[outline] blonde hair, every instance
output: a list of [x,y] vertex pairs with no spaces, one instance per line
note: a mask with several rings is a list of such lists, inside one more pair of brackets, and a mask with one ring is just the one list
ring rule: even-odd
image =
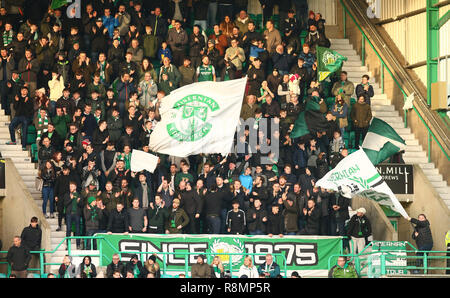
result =
[[250,266],[248,267],[253,267],[253,260],[251,256],[248,256],[244,258],[244,263],[245,261],[245,260],[249,260],[250,262]]
[[214,261],[217,260],[218,260],[218,262],[217,266],[220,270],[221,271],[223,272],[224,270],[224,268],[221,260],[219,256],[215,256],[213,259],[212,263],[214,266]]

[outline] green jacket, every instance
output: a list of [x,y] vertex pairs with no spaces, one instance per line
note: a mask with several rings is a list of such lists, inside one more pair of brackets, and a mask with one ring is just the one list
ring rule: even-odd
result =
[[334,266],[329,272],[329,278],[357,278],[359,277],[353,265],[346,264],[343,268],[338,265]]
[[53,123],[55,127],[55,129],[59,136],[66,136],[67,134],[67,126],[71,121],[70,116],[66,114],[67,115],[59,116],[54,116],[52,120]]
[[169,211],[167,212],[169,213],[166,222],[166,230],[168,230],[170,234],[179,234],[183,233],[183,231],[178,229],[177,227],[181,225],[183,229],[184,228],[189,224],[189,218],[185,211],[183,209],[179,208],[175,211],[173,211],[173,207],[170,207]]
[[143,44],[144,56],[147,57],[154,59],[156,56],[158,45],[156,37],[152,34],[148,35],[146,33],[143,37]]

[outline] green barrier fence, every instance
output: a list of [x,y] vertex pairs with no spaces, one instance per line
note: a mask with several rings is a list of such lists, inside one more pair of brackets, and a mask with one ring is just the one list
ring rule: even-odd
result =
[[[336,263],[337,258],[341,256],[347,257],[348,261],[353,263],[357,272],[360,277],[369,277],[398,276],[410,274],[422,274],[432,276],[446,270],[450,270],[449,262],[450,258],[450,253],[447,251],[420,251],[407,241],[373,241],[366,246],[361,253],[357,254],[333,255],[328,260],[328,269],[331,269]],[[440,263],[448,264],[446,266],[435,266]]]
[[[54,263],[46,261],[67,241],[67,255],[74,257],[90,256],[99,259],[99,266],[107,266],[112,260],[112,255],[116,253],[121,256],[126,255],[137,254],[141,256],[141,261],[150,254],[156,254],[162,262],[161,268],[164,273],[183,270],[187,273],[190,266],[187,261],[190,256],[194,255],[205,254],[210,262],[211,256],[224,256],[223,265],[232,273],[237,272],[245,256],[263,257],[270,252],[274,257],[274,261],[279,264],[282,275],[286,276],[289,270],[301,270],[297,263],[315,260],[312,264],[306,265],[308,269],[317,270],[317,269],[326,270],[328,255],[344,252],[342,237],[314,237],[316,236],[298,238],[290,236],[276,239],[264,236],[259,237],[245,236],[235,237],[228,235],[229,238],[236,242],[240,242],[241,250],[237,251],[222,249],[227,246],[227,235],[197,235],[193,237],[186,235],[120,235],[109,234],[92,236],[78,236],[66,237],[51,251],[33,251],[29,253],[39,255],[39,268],[28,268],[28,271],[37,271],[39,276],[45,276],[47,266],[54,265],[58,266],[63,262]],[[184,251],[183,249],[175,251],[147,251],[135,249],[120,249],[116,240],[127,241],[131,239],[143,243],[149,239],[162,242],[152,242],[147,244],[170,245],[171,240],[180,242],[178,238],[193,245],[205,245],[210,251]],[[73,252],[71,240],[78,239],[91,242],[91,248],[96,241],[97,250],[85,250],[81,253]],[[182,266],[167,263],[168,258],[180,258],[180,255],[185,260]],[[11,271],[6,259],[6,251],[0,251],[0,254],[5,253],[4,258],[0,257],[0,264],[8,264],[8,277]],[[272,244],[273,252],[264,250]],[[213,243],[204,242],[206,238],[212,239]],[[262,251],[252,249],[264,246]],[[234,256],[238,258],[240,262],[236,262]],[[212,249],[213,246],[220,249]]]

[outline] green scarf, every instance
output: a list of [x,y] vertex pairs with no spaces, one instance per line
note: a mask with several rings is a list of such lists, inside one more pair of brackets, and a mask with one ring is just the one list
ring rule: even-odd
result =
[[3,38],[3,46],[7,46],[12,42],[13,36],[13,32],[11,29],[9,32],[5,31],[4,32],[2,36]]
[[47,127],[41,130],[37,130],[37,136],[36,140],[40,140],[41,138],[41,134],[47,132],[48,128],[48,117],[46,115],[44,119],[43,120],[40,113],[40,109],[38,112],[38,126],[41,127],[44,125],[44,127]]

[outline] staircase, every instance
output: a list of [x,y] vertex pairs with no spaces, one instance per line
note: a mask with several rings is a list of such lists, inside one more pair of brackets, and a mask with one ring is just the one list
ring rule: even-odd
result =
[[[33,198],[41,211],[43,202],[41,192],[36,190],[35,185],[35,179],[38,174],[37,164],[31,162],[31,156],[29,151],[22,151],[21,139],[17,129],[16,132],[16,137],[17,145],[6,145],[6,142],[10,141],[9,130],[10,116],[6,115],[4,110],[0,108],[0,151],[3,158],[10,158],[14,164]],[[66,235],[66,226],[63,224],[61,232],[55,232],[58,227],[57,213],[55,209],[55,218],[48,218],[47,220],[51,229],[51,250],[54,250]],[[65,243],[60,246],[56,252],[50,255],[46,255],[46,262],[61,264],[63,257],[67,254],[66,243]],[[75,240],[72,240],[72,254],[81,255],[88,252],[91,254],[94,253],[98,253],[98,251],[84,251],[76,250],[76,245]],[[50,271],[56,273],[60,265],[50,265]],[[73,263],[77,265],[81,262],[82,257],[74,257]],[[92,258],[93,264],[98,265],[98,258]],[[49,202],[47,205],[47,212],[50,212]]]
[[349,59],[343,64],[343,70],[348,72],[348,80],[355,83],[355,88],[361,81],[361,75],[368,74],[370,78],[370,82],[374,89],[374,96],[371,100],[372,115],[389,123],[406,142],[406,149],[402,159],[408,164],[416,164],[420,166],[430,182],[449,208],[450,208],[450,189],[440,173],[433,163],[428,162],[427,152],[424,150],[409,128],[405,128],[403,117],[399,116],[399,113],[391,103],[386,94],[382,94],[379,84],[375,82],[371,73],[366,66],[362,66],[361,59],[350,43],[348,39],[331,39],[331,49],[338,51],[342,55]]

